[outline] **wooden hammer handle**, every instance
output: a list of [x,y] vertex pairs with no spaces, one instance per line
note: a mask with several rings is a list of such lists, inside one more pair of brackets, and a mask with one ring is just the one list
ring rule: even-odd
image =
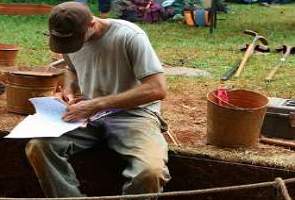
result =
[[274,75],[284,62],[285,62],[291,51],[291,47],[289,46],[288,46],[285,53],[284,54],[280,61],[280,63],[275,66],[268,75],[265,79],[265,81],[271,81]]
[[248,59],[253,53],[254,47],[254,43],[251,43],[247,49],[245,54],[235,75],[235,77],[239,77]]
[[271,81],[274,75],[280,67],[282,65],[280,64],[279,64],[275,66],[267,76],[265,79],[265,81]]
[[67,65],[66,64],[66,63],[64,59],[63,58],[58,60],[57,60],[47,65],[50,67],[53,67],[62,68]]
[[285,148],[294,149],[295,149],[295,142],[294,142],[291,140],[287,141],[289,140],[279,139],[269,138],[262,136],[261,136],[259,141],[262,143],[272,145],[280,146]]

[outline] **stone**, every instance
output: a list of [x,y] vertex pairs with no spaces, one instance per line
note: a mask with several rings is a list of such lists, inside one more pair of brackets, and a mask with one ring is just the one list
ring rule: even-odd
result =
[[204,70],[196,69],[197,68],[180,67],[164,67],[164,73],[169,76],[169,75],[174,76],[178,76],[195,77],[210,77],[211,75],[210,73]]

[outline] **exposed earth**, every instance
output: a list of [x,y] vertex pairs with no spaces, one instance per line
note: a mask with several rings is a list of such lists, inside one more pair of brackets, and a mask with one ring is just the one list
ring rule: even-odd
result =
[[[211,81],[210,83],[200,79],[194,79],[190,76],[207,76],[209,73],[199,70],[190,69],[188,70],[182,68],[170,70],[173,67],[164,68],[168,79],[168,94],[162,103],[162,114],[168,125],[169,129],[168,134],[164,134],[167,140],[170,144],[176,144],[183,147],[194,147],[206,144],[206,123],[207,101],[206,95],[210,91],[218,87],[218,82],[215,83]],[[6,98],[4,93],[0,97],[0,131],[10,131],[17,124],[26,116],[7,112],[6,105]],[[177,70],[178,75],[174,76]]]
[[[162,104],[162,115],[167,122],[169,127],[169,130],[165,136],[169,143],[184,147],[194,147],[206,144],[206,123],[207,101],[206,94],[216,88],[221,84],[217,81],[210,80],[210,73],[206,72],[207,71],[192,68],[180,67],[173,67],[169,65],[163,64],[166,77],[167,77],[168,93]],[[0,130],[5,131],[10,131],[18,122],[22,120],[25,116],[15,114],[7,112],[6,105],[5,94],[0,95]],[[202,79],[203,76],[207,79]]]
[[206,85],[202,84],[194,83],[187,81],[176,84],[170,84],[169,89],[168,95],[162,104],[162,113],[164,118],[168,122],[170,134],[174,137],[176,141],[182,145],[189,146],[193,146],[203,144],[206,142],[206,94],[208,89]]
[[[176,85],[175,84],[169,85],[169,90],[167,98],[163,101],[162,106],[162,110],[164,119],[168,122],[169,126],[169,131],[172,136],[180,143],[186,146],[188,145],[191,146],[205,142],[206,122],[206,94],[208,89],[206,85],[202,85],[194,84],[189,81],[186,81]],[[5,131],[9,131],[19,122],[26,116],[10,113],[7,112],[6,105],[5,94],[0,95],[0,111],[1,115],[0,120],[0,130]],[[168,137],[167,139],[172,142]]]
[[[294,151],[280,147],[269,145],[259,143],[257,147],[244,149],[244,148],[235,149],[215,147],[211,145],[206,145],[206,126],[207,122],[206,118],[207,106],[207,100],[206,96],[208,92],[214,90],[219,85],[219,81],[206,81],[201,79],[190,78],[192,77],[168,76],[168,94],[162,105],[162,113],[163,117],[167,122],[169,126],[169,132],[174,140],[174,143],[167,133],[165,137],[171,146],[171,150],[174,151],[175,144],[181,149],[194,155],[200,155],[212,158],[234,162],[252,163],[268,166],[275,166],[280,168],[295,169],[294,161],[295,157]],[[4,94],[0,96],[0,133],[4,134],[3,131],[10,131],[17,124],[26,116],[8,113],[6,109],[6,102]]]
[[[180,81],[168,80],[169,90],[167,98],[162,102],[162,111],[164,119],[168,122],[170,134],[177,143],[186,146],[193,146],[203,144],[205,144],[206,120],[206,94],[208,91],[208,86],[205,84],[193,81],[188,78]],[[0,95],[0,110],[1,114],[0,121],[0,130],[5,131],[10,131],[18,122],[22,120],[25,116],[7,112],[6,105],[5,94]],[[196,69],[182,67],[181,68],[165,66],[165,74],[171,76],[172,74],[175,78],[180,77],[198,77],[209,76],[208,72]],[[169,143],[173,143],[170,137],[166,137]]]

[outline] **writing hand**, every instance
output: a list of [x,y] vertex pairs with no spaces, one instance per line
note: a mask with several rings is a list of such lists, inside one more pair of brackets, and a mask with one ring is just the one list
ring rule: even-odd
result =
[[73,122],[87,119],[93,115],[94,115],[96,111],[95,108],[93,101],[89,100],[82,100],[77,103],[69,105],[67,109],[67,112],[64,114],[63,119],[64,121]]
[[66,93],[61,87],[60,85],[59,88],[59,92],[55,93],[55,97],[56,97],[62,100],[68,104],[71,104],[74,100],[75,98],[73,94],[71,93]]

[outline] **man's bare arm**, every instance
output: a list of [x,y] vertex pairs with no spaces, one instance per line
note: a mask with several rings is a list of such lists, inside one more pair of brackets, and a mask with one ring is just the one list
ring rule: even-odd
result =
[[68,94],[72,94],[74,95],[78,93],[79,92],[79,88],[78,84],[77,75],[72,71],[68,69],[66,69],[65,72],[64,89],[64,93]]
[[97,106],[98,109],[116,108],[127,109],[133,108],[143,104],[149,103],[155,101],[164,99],[166,95],[167,91],[165,79],[163,74],[159,72],[159,74],[152,75],[145,78],[141,80],[142,84],[134,88],[122,93],[116,95],[112,95],[99,98],[97,98],[93,100]]
[[81,92],[80,91],[78,84],[77,76],[75,72],[71,62],[69,58],[65,55],[63,55],[65,61],[68,67],[66,69],[64,75],[64,84],[63,88],[60,89],[60,93],[56,95],[70,104],[72,100],[73,101],[77,93]]
[[165,79],[163,73],[153,75],[149,76],[141,80],[142,84],[136,87],[124,92],[115,95],[111,95],[103,97],[99,97],[89,100],[81,101],[68,107],[68,112],[65,114],[63,119],[66,121],[75,121],[87,118],[102,110],[114,108],[121,109],[130,109],[138,106],[165,98],[167,92]]

